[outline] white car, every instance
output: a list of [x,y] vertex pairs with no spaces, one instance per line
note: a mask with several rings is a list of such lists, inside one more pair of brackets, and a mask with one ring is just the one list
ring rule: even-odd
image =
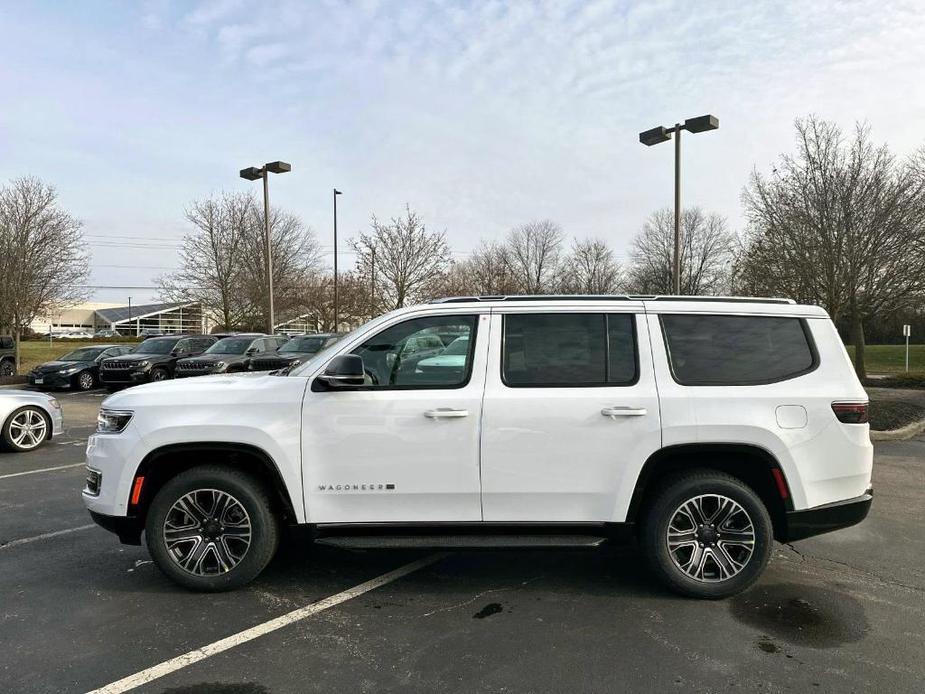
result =
[[0,445],[7,450],[17,452],[24,452],[36,449],[55,435],[60,435],[63,431],[63,420],[61,407],[59,401],[47,394],[30,391],[9,389],[0,389],[0,420],[2,427],[0,434]]
[[[142,532],[155,563],[174,580],[193,589],[222,591],[255,579],[274,554],[283,523],[312,524],[320,542],[346,547],[586,547],[635,536],[656,575],[669,587],[686,595],[715,598],[734,594],[756,581],[770,558],[773,539],[789,542],[863,521],[872,502],[868,402],[834,326],[822,309],[785,300],[687,297],[495,297],[446,299],[389,313],[361,327],[286,375],[216,376],[138,386],[107,398],[87,448],[88,482],[82,496],[94,519],[128,543],[140,544]],[[445,344],[443,334],[466,346],[463,365],[410,345]]]

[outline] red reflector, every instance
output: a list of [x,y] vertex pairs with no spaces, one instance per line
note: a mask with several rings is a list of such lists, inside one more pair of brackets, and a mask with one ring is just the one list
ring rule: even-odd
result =
[[144,476],[140,476],[135,479],[131,496],[130,501],[131,505],[136,505],[139,503],[140,499],[144,480]]
[[772,468],[772,476],[774,477],[780,497],[785,500],[789,497],[789,491],[786,482],[780,469],[776,468]]
[[832,409],[839,421],[843,423],[860,424],[869,422],[868,403],[832,403]]

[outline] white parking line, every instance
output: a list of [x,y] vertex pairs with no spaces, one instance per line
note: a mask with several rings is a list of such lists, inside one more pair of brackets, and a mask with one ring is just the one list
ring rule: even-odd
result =
[[118,694],[138,687],[203,660],[340,604],[394,581],[443,558],[446,554],[435,554],[403,566],[347,590],[298,609],[215,642],[191,651],[90,692],[87,694]]
[[0,550],[5,550],[13,547],[27,544],[38,541],[89,529],[96,527],[95,523],[86,525],[46,533],[31,537],[14,540],[7,543],[0,544]]
[[59,466],[26,471],[1,475],[0,474],[0,479],[4,479],[28,475],[55,471],[72,468],[85,466],[85,463],[81,463],[71,464]]

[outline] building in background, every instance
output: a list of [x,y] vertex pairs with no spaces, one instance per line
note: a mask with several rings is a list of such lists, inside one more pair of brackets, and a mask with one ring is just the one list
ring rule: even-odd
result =
[[199,302],[184,303],[160,303],[128,306],[116,304],[88,303],[79,305],[36,319],[30,326],[35,333],[58,335],[77,332],[92,333],[101,330],[112,330],[127,336],[161,333],[165,334],[180,333],[205,333],[208,327]]

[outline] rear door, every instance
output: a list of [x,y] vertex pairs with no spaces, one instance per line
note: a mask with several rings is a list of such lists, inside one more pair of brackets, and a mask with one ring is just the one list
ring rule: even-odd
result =
[[629,303],[625,309],[589,310],[584,306],[538,312],[517,307],[494,309],[492,320],[493,339],[490,350],[482,422],[482,498],[484,521],[569,522],[623,521],[639,468],[661,444],[660,414],[643,307]]

